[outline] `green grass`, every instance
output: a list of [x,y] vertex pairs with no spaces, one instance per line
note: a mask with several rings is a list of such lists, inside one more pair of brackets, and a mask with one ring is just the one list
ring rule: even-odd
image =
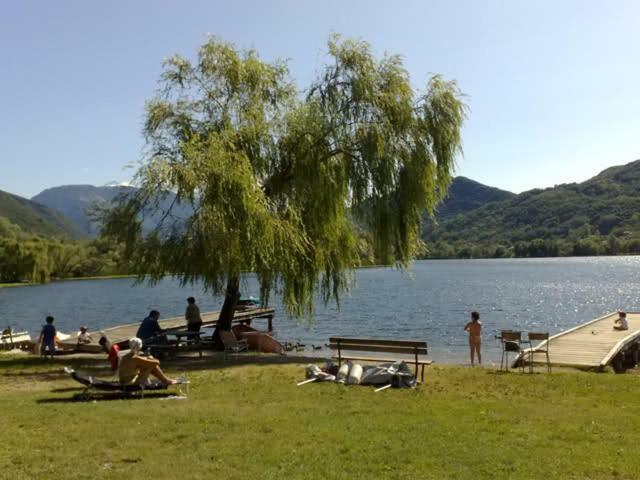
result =
[[[303,364],[274,364],[222,366],[209,360],[192,363],[200,368],[170,365],[166,369],[174,375],[187,373],[192,383],[188,400],[133,399],[87,402],[73,401],[76,385],[59,372],[64,361],[51,362],[0,356],[0,404],[3,453],[0,457],[0,472],[8,478],[122,479],[124,475],[138,478],[231,479],[361,479],[378,478],[418,479],[569,478],[581,479],[638,478],[640,458],[637,454],[640,440],[639,376],[572,372],[527,375],[457,367],[430,367],[425,384],[414,390],[389,390],[375,394],[370,387],[347,387],[329,384],[294,385],[303,378]],[[78,359],[70,362],[95,372],[95,361]]]
[[[106,280],[115,279],[136,278],[136,275],[128,274],[118,274],[116,275],[90,276],[84,277],[55,278],[52,282],[82,281],[85,280]],[[16,282],[14,283],[0,283],[0,288],[4,288],[26,286],[43,285],[39,283],[25,282]]]
[[0,283],[0,288],[10,288],[17,287],[34,285],[34,283],[26,282],[14,282],[10,283]]

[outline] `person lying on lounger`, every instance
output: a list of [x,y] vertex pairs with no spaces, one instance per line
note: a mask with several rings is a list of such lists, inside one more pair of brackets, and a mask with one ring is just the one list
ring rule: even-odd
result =
[[152,357],[144,357],[140,355],[143,344],[140,338],[134,337],[129,340],[130,351],[121,357],[119,363],[119,372],[120,382],[124,384],[147,384],[151,374],[163,383],[167,385],[172,385],[179,382],[166,376],[160,367],[160,361]]
[[619,313],[619,318],[615,320],[613,327],[613,329],[618,330],[627,330],[629,329],[628,322],[626,318],[626,313],[621,311],[617,313]]

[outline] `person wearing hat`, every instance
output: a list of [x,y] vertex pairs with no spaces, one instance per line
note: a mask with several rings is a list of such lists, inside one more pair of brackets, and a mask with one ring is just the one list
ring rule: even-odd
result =
[[185,313],[185,318],[187,323],[187,327],[188,331],[199,332],[202,325],[202,321],[199,308],[196,304],[194,296],[187,299],[188,304]]

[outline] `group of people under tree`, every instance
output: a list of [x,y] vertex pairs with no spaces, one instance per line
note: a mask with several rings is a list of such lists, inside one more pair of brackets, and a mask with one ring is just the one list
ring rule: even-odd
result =
[[[159,323],[160,313],[156,310],[152,310],[139,326],[136,336],[128,340],[129,351],[121,355],[119,345],[110,342],[104,332],[100,337],[98,343],[107,354],[111,369],[118,372],[119,378],[122,383],[136,383],[143,384],[148,382],[150,376],[154,376],[163,383],[168,385],[176,383],[176,380],[166,376],[160,367],[160,361],[150,355],[141,355],[146,341],[150,341],[165,333]],[[47,316],[37,343],[41,355],[53,357],[57,350],[57,337],[58,333],[54,325],[54,316]],[[188,304],[185,314],[188,331],[199,332],[202,325],[202,318],[194,297],[190,297],[186,300]],[[91,337],[86,326],[82,326],[78,334],[78,345],[92,342]]]
[[[160,312],[154,309],[150,311],[149,315],[143,319],[136,333],[136,337],[141,339],[145,344],[157,340],[159,336],[163,335],[166,331],[159,325]],[[199,308],[197,305],[194,297],[190,297],[186,300],[188,304],[185,313],[186,326],[188,331],[193,332],[199,332],[203,324]]]

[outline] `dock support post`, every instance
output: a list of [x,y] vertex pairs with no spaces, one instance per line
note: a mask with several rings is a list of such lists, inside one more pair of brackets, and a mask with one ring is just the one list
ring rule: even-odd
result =
[[268,319],[268,330],[270,333],[273,329],[273,323],[272,325],[273,316],[271,315],[267,317]]

